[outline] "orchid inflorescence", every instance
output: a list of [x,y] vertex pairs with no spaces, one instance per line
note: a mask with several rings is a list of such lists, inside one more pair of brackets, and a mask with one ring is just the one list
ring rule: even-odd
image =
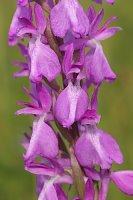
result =
[[[31,100],[31,103],[27,102],[18,102],[18,105],[23,105],[24,107],[16,112],[16,114],[32,115],[34,120],[31,129],[32,135],[25,134],[25,139],[21,142],[26,151],[24,155],[24,168],[31,173],[36,175],[38,200],[65,200],[70,199],[71,187],[74,186],[77,192],[77,197],[71,197],[75,200],[106,200],[109,186],[111,181],[124,193],[128,195],[133,195],[133,171],[111,171],[113,162],[119,164],[123,164],[123,156],[117,143],[112,136],[97,127],[100,121],[100,114],[98,114],[98,93],[103,81],[107,82],[111,82],[116,79],[116,75],[112,70],[104,53],[101,43],[102,41],[111,37],[122,29],[119,27],[107,27],[111,22],[117,19],[116,16],[109,19],[101,26],[101,24],[104,14],[104,9],[100,10],[97,14],[93,6],[89,6],[87,11],[84,10],[77,0],[38,0],[34,1],[30,0],[18,0],[17,7],[10,26],[8,37],[9,45],[13,46],[17,44],[19,49],[26,61],[22,62],[15,61],[14,64],[19,66],[20,70],[14,73],[14,77],[21,77],[28,76],[30,83],[31,91],[24,87],[24,90]],[[101,5],[103,0],[93,0]],[[106,0],[108,3],[113,4],[115,0]],[[26,46],[25,38],[29,38]],[[64,189],[64,184],[69,186]]]

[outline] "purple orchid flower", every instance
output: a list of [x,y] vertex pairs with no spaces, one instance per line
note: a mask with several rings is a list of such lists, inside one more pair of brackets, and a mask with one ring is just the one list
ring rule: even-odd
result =
[[54,51],[47,45],[43,44],[40,40],[41,39],[35,40],[37,41],[32,40],[29,45],[29,52],[31,59],[31,67],[30,76],[30,80],[34,82],[38,82],[41,81],[42,77],[43,76],[47,78],[49,82],[53,80],[59,75],[61,68],[58,58]]
[[[69,82],[68,86],[61,92],[57,99],[56,104],[55,102],[54,112],[56,119],[65,127],[69,128],[74,122],[79,120],[81,117],[86,111],[88,107],[88,96],[84,90],[83,90],[78,82],[75,84],[74,84],[71,82]],[[62,107],[64,108],[62,113]]]
[[[41,156],[45,158],[53,158],[57,155],[59,151],[58,146],[58,141],[56,135],[51,127],[51,126],[44,122],[44,118],[40,117],[41,118],[35,118],[34,122],[33,123],[33,128],[32,135],[29,146],[25,155],[24,158],[26,162],[30,162],[34,160],[37,156]],[[50,140],[50,144],[49,142]]]
[[[25,17],[26,18],[30,20],[32,19],[32,10],[30,6],[27,8],[28,7],[17,6],[17,8],[14,14],[10,27],[8,35],[8,44],[12,46],[16,45],[16,44],[18,40],[18,34],[19,32],[23,27],[24,26],[22,22],[21,23],[21,18]],[[23,37],[25,36],[21,35],[21,39],[23,39]]]
[[68,184],[73,183],[68,180],[61,180],[61,178],[59,177],[54,177],[56,178],[52,178],[49,180],[44,179],[44,181],[42,189],[39,195],[38,196],[38,200],[49,200],[53,199],[58,200],[66,200],[68,199],[64,192],[58,184],[58,182],[62,184],[66,184],[66,183]]
[[40,84],[31,84],[32,86],[33,93],[32,93],[27,89],[24,87],[24,89],[28,96],[32,99],[32,103],[24,102],[18,102],[18,105],[24,105],[27,107],[21,109],[16,112],[17,115],[23,114],[27,115],[28,114],[33,115],[44,116],[45,114],[45,118],[47,117],[46,114],[48,115],[48,112],[50,115],[51,104],[52,106],[52,101],[51,96],[49,92],[43,84],[39,83]]
[[73,43],[74,47],[75,50],[81,48],[84,44],[86,47],[90,47],[90,50],[85,59],[85,64],[86,76],[88,80],[96,85],[100,83],[104,80],[108,82],[113,81],[116,77],[116,76],[111,69],[109,64],[105,56],[101,45],[100,42],[104,40],[113,36],[117,31],[121,30],[121,28],[119,27],[107,27],[112,21],[117,19],[117,17],[113,17],[107,20],[101,28],[99,28],[99,27],[104,15],[104,11],[102,9],[97,15],[93,6],[90,6],[87,13],[89,21],[90,27],[89,26],[88,36],[85,38],[76,39],[71,37],[69,42],[68,38],[66,44],[63,45],[59,48],[62,50],[66,50],[66,48],[69,43]]
[[[59,74],[61,69],[61,67],[58,58],[54,51],[51,49],[47,43],[47,39],[43,36],[43,41],[41,41],[42,39],[42,35],[43,35],[46,28],[47,22],[45,17],[44,16],[43,11],[40,5],[36,4],[35,3],[34,10],[36,24],[36,28],[33,24],[31,18],[26,17],[26,15],[21,16],[19,12],[19,17],[16,13],[12,22],[12,26],[10,27],[16,28],[14,29],[19,31],[15,32],[15,38],[19,37],[22,38],[26,36],[27,35],[32,36],[29,43],[28,51],[30,58],[31,62],[30,63],[30,71],[29,76],[31,81],[36,82],[37,80],[37,82],[41,81],[43,75],[45,77],[50,81],[54,80]],[[19,7],[21,11],[22,12],[25,7]],[[10,28],[9,35],[9,36],[12,35],[11,29]],[[17,20],[17,24],[15,23]]]
[[108,27],[108,26],[112,21],[117,20],[118,17],[115,16],[109,19],[100,27],[100,24],[104,16],[104,11],[103,9],[98,12],[100,13],[97,14],[93,6],[90,6],[88,9],[87,14],[90,26],[86,37],[84,38],[75,39],[71,34],[67,35],[67,43],[65,44],[60,47],[61,50],[65,50],[66,46],[70,43],[73,42],[74,46],[74,49],[79,49],[82,47],[80,46],[86,45],[86,46],[91,48],[95,48],[99,43],[100,42],[109,38],[116,34],[116,32],[122,30],[120,27]]
[[96,126],[92,125],[87,125],[89,126],[85,127],[85,131],[80,137],[77,141],[75,147],[75,153],[78,160],[82,166],[87,167],[93,167],[94,165],[98,165],[103,169],[109,169],[114,161],[115,162],[118,164],[122,164],[123,160],[123,157],[121,153],[118,145],[114,139],[110,135],[99,129]]
[[[72,178],[68,173],[68,175],[64,173],[64,169],[57,163],[53,160],[44,160],[44,163],[34,163],[36,162],[30,163],[25,165],[25,169],[31,173],[35,174],[37,177],[37,188],[38,200],[49,200],[53,199],[58,200],[67,200],[67,197],[61,188],[61,185],[65,183],[68,184],[72,184],[73,182]],[[64,166],[65,168],[65,165]]]
[[109,64],[102,50],[101,46],[97,45],[95,49],[91,49],[89,53],[87,55],[85,59],[86,73],[87,78],[90,82],[95,84],[96,85],[100,83],[104,80],[107,82],[108,82],[112,81],[116,79],[116,75],[114,73],[111,69]]
[[[98,14],[96,14],[96,12],[93,6],[90,6],[87,13],[89,19],[90,25],[89,33],[88,34],[91,39],[92,43],[94,41],[94,43],[92,44],[87,44],[91,46],[91,45],[95,45],[95,42],[99,42],[103,40],[107,39],[113,36],[116,32],[121,30],[121,28],[119,27],[108,27],[109,24],[113,21],[118,19],[119,18],[115,16],[109,19],[99,28],[101,22],[104,16],[104,11],[103,9],[98,12]],[[90,42],[89,40],[88,43]],[[93,41],[92,40],[93,38]]]
[[[25,158],[28,162],[30,162],[40,155],[41,156],[51,158],[55,157],[58,153],[58,141],[56,136],[52,128],[46,122],[52,118],[50,113],[49,115],[49,113],[51,108],[51,97],[49,93],[46,89],[42,84],[36,85],[35,89],[34,94],[30,93],[26,88],[25,90],[30,97],[32,98],[33,104],[26,102],[20,102],[17,104],[22,105],[26,105],[27,107],[20,110],[16,112],[17,115],[22,114],[31,114],[36,116],[34,120],[33,125],[32,135],[29,146],[26,153]],[[50,145],[49,143],[50,140]]]
[[[67,196],[65,194],[61,188],[61,184],[64,183],[69,184],[69,185],[73,183],[71,176],[67,175],[65,175],[63,171],[60,168],[60,166],[56,165],[51,168],[50,167],[46,167],[46,164],[42,164],[32,163],[27,166],[24,168],[28,171],[36,175],[37,175],[37,189],[38,199],[41,200],[49,200],[53,199],[60,200],[68,200]],[[89,200],[87,199],[93,200],[94,198],[94,187],[92,179],[88,178],[87,179],[86,185],[85,189],[84,200]],[[80,200],[80,198],[76,197],[72,200]],[[56,161],[52,161],[52,165],[54,162]],[[47,164],[48,166],[48,161]],[[54,167],[56,166],[56,168]],[[48,177],[49,175],[49,179]],[[65,168],[65,165],[64,166]]]
[[[25,27],[23,27],[19,33],[20,35],[27,34],[32,34],[32,37],[29,43],[29,53],[31,60],[31,65],[30,76],[29,76],[32,81],[37,82],[41,81],[42,77],[43,76],[47,78],[50,81],[54,80],[59,74],[61,69],[61,67],[57,56],[53,50],[49,47],[49,45],[42,43],[41,38],[41,36],[44,32],[46,28],[47,23],[45,18],[43,12],[42,8],[37,4],[35,4],[34,9],[35,18],[36,22],[36,28],[32,23],[32,22],[27,19],[23,18],[21,19],[25,25]],[[43,37],[43,39],[45,42],[47,41],[45,37]]]
[[67,31],[71,31],[74,35],[74,36],[79,37],[81,34],[81,36],[85,36],[88,32],[89,26],[89,21],[83,9],[77,0],[61,0],[51,11],[51,15],[50,19],[51,21],[51,25],[54,35],[59,37],[63,38],[67,32]]
[[100,116],[96,114],[97,108],[97,102],[98,88],[97,86],[92,97],[91,104],[91,110],[89,110],[82,116],[81,121],[82,127],[78,130],[82,130],[82,133],[80,137],[77,141],[75,145],[75,154],[80,164],[85,167],[90,167],[90,168],[96,165],[98,165],[103,169],[110,169],[111,165],[112,165],[113,161],[119,164],[123,163],[123,157],[118,145],[114,139],[113,138],[113,137],[101,130],[96,127],[96,124],[99,123],[100,117]]

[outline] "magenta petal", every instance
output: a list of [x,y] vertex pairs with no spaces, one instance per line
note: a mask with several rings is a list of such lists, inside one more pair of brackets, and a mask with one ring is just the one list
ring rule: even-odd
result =
[[17,3],[19,5],[24,6],[28,4],[28,0],[18,0]]
[[73,44],[71,44],[67,46],[63,61],[63,66],[62,66],[64,74],[67,75],[68,75],[68,74],[70,71],[72,66],[72,62],[74,50]]
[[17,4],[21,6],[25,6],[31,1],[33,0],[18,0],[17,3]]
[[[78,67],[75,67],[71,69],[68,74],[68,77],[69,77],[69,75],[71,75],[71,74],[76,73],[76,74],[79,74],[80,73],[80,69]],[[80,76],[77,76],[77,80],[81,80],[82,78],[80,78]],[[82,77],[82,76],[81,76]],[[68,79],[69,79],[69,78]]]
[[27,59],[29,57],[28,53],[28,49],[27,46],[24,45],[20,43],[19,42],[18,47],[20,51],[24,57],[25,58]]
[[110,174],[108,170],[103,170],[100,172],[104,173],[100,175],[102,176],[101,179],[101,185],[98,196],[98,200],[106,200],[107,198],[108,191],[110,183]]
[[26,114],[41,115],[45,113],[45,120],[51,119],[51,113],[47,113],[50,111],[52,103],[52,99],[50,94],[48,90],[42,83],[35,83],[37,84],[32,83],[32,93],[28,90],[25,87],[24,89],[25,91],[32,100],[32,104],[27,102],[18,102],[18,105],[24,105],[28,107],[26,108],[24,108],[17,111],[16,114]]
[[42,79],[42,75],[48,79],[50,81],[54,80],[59,74],[61,69],[61,67],[57,56],[55,53],[49,46],[42,43],[41,42],[39,38],[35,41],[31,41],[29,45],[29,52],[31,59],[31,65],[30,80],[32,80],[34,82],[39,81]]
[[64,192],[60,186],[56,184],[55,186],[58,198],[58,200],[68,200],[68,199]]
[[17,102],[17,105],[23,105],[34,108],[34,105],[28,102]]
[[111,174],[111,178],[112,180],[121,191],[126,194],[129,195],[133,196],[133,171],[120,171],[116,172],[112,172]]
[[104,14],[104,10],[103,9],[99,11],[98,16],[97,14],[91,24],[91,25],[90,29],[91,27],[90,31],[91,29],[91,34],[95,33],[95,30],[96,32],[103,18]]
[[41,192],[44,184],[44,182],[46,178],[42,175],[37,175],[36,178],[36,189],[37,195],[38,197]]
[[49,112],[52,104],[52,99],[50,94],[46,88],[45,86],[40,83],[36,85],[37,89],[38,98],[42,107],[42,108],[45,112]]
[[77,158],[82,166],[89,167],[91,167],[95,165],[100,165],[102,169],[109,169],[111,166],[113,162],[113,161],[119,164],[122,163],[123,159],[123,158],[118,145],[112,137],[94,126],[89,126],[87,127],[86,128],[86,132],[82,134],[80,138],[78,139],[76,144],[75,147],[75,153]]
[[[27,95],[31,98],[32,102],[35,107],[38,107],[38,98],[36,93],[36,89],[33,89],[34,85],[34,83],[31,83],[31,85],[33,93],[32,93],[25,87],[23,87],[23,88]],[[36,85],[35,84],[35,86],[36,86]]]
[[73,180],[71,176],[67,175],[64,175],[62,176],[53,182],[55,183],[64,184],[64,183],[71,184],[73,183]]
[[28,69],[28,64],[23,62],[14,61],[13,63],[14,65],[19,67],[23,69],[24,67],[24,69]]
[[86,184],[85,193],[84,200],[94,200],[95,191],[94,190],[94,184],[92,180],[90,179],[88,179]]
[[96,16],[96,12],[94,7],[93,6],[89,6],[87,13],[87,15],[89,19],[90,25],[92,22]]
[[84,125],[88,124],[93,125],[98,124],[100,121],[101,116],[96,113],[96,110],[87,110],[86,112],[82,117],[80,121],[81,124]]
[[23,108],[15,112],[17,113],[14,114],[18,115],[22,115],[20,114],[27,115],[32,115],[30,114],[35,115],[41,115],[42,114],[42,110],[38,108],[30,107],[25,107],[27,108]]
[[47,23],[46,19],[44,15],[44,13],[42,7],[38,4],[36,3],[34,7],[34,11],[36,23],[37,28],[41,34],[42,33],[45,31],[45,30]]
[[71,164],[70,159],[68,158],[61,158],[59,159],[58,157],[58,163],[63,167],[70,168]]
[[14,45],[16,44],[18,39],[18,34],[17,36],[18,32],[22,29],[20,28],[23,28],[23,24],[21,23],[19,19],[20,17],[24,17],[28,19],[31,19],[31,7],[27,8],[26,7],[18,6],[15,12],[11,23],[10,28],[8,35],[9,46],[10,45]]
[[78,160],[82,166],[89,167],[93,167],[95,165],[100,165],[100,166],[105,168],[109,168],[111,164],[111,161],[107,155],[105,151],[103,151],[103,147],[100,144],[99,137],[99,132],[97,132],[97,129],[91,128],[90,127],[87,131],[87,133],[82,134],[80,138],[78,139],[76,144],[75,147],[75,153]]
[[86,57],[86,70],[87,78],[92,82],[95,84],[99,84],[100,83],[104,80],[107,82],[113,81],[116,77],[116,76],[111,69],[109,64],[104,54],[101,46],[97,45],[95,50],[91,50],[89,54]]
[[118,19],[118,17],[116,16],[114,16],[110,18],[106,21],[105,22],[101,28],[100,27],[100,32],[106,29],[111,22],[113,22],[113,21]]
[[97,111],[98,105],[98,95],[100,84],[96,86],[93,93],[91,100],[91,109],[93,109]]
[[51,19],[51,25],[54,35],[59,37],[63,38],[67,32],[67,31],[72,30],[74,34],[75,33],[81,35],[87,35],[88,33],[89,25],[89,21],[83,9],[80,5],[77,0],[61,0],[51,11],[51,16],[50,21]]
[[108,28],[103,31],[102,31],[96,35],[95,34],[95,39],[99,41],[108,39],[109,38],[116,34],[117,31],[121,31],[122,29],[119,27],[110,27]]
[[26,133],[23,135],[25,136],[23,140],[22,139],[21,144],[24,148],[25,149],[27,150],[28,149],[31,137]]
[[101,145],[104,147],[110,158],[111,159],[118,164],[122,164],[123,162],[123,156],[117,143],[112,136],[106,133],[101,130],[99,130],[101,135],[100,140]]
[[57,195],[56,190],[53,184],[53,181],[51,180],[46,180],[44,183],[44,185],[41,192],[40,193],[39,198],[38,196],[38,200],[59,200]]
[[87,110],[89,102],[88,96],[86,92],[82,89],[80,87],[80,92],[77,103],[76,113],[75,117],[76,121],[80,120],[80,119]]
[[79,86],[74,85],[70,82],[68,86],[64,89],[58,97],[56,102],[55,105],[54,112],[55,116],[60,123],[65,127],[69,127],[75,122],[73,121],[78,121],[85,112],[87,110],[88,106],[88,96],[83,89]]
[[25,168],[25,170],[28,171],[33,174],[38,175],[53,176],[55,176],[57,174],[57,170],[54,168],[52,168],[41,163],[37,163],[33,162],[27,165],[26,163]]
[[50,16],[51,25],[54,35],[59,37],[63,38],[67,32],[71,27],[71,26],[68,16],[65,6],[63,4],[65,3],[62,1],[58,3],[51,11],[51,18]]
[[74,49],[74,50],[78,50],[82,48],[84,46],[85,46],[88,40],[88,38],[81,38],[77,39],[73,38],[73,39],[69,41],[64,44],[61,45],[60,48],[61,51],[66,51],[68,47],[71,43],[73,43]]
[[22,36],[26,34],[30,34],[37,35],[37,31],[33,24],[30,20],[25,17],[19,17],[19,20],[22,25],[21,29],[18,31],[17,35],[21,37]]
[[28,76],[29,74],[29,67],[27,63],[22,62],[18,62],[14,61],[13,64],[21,68],[20,70],[14,73],[14,76],[15,78],[18,77]]
[[38,156],[41,156],[49,158],[54,158],[58,153],[58,141],[56,136],[52,128],[46,124],[43,120],[43,118],[39,118],[38,120],[36,119],[33,124],[33,131],[31,139],[28,150],[27,151],[25,156],[25,160],[27,161],[31,161]]
[[88,177],[92,179],[92,180],[99,181],[101,180],[101,177],[99,172],[92,168],[84,168],[85,172],[87,176]]
[[13,74],[14,78],[20,77],[24,77],[29,75],[29,70],[25,69],[18,71]]

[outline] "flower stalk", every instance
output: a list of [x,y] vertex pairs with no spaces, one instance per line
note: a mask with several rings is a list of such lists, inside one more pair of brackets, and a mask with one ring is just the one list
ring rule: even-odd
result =
[[94,200],[98,200],[99,187],[98,182],[95,181],[94,185],[95,191],[95,195]]
[[71,161],[72,168],[74,181],[75,187],[77,190],[77,192],[81,200],[84,200],[85,182],[83,177],[83,173],[79,164],[74,154],[74,151],[72,147],[71,147],[69,152]]

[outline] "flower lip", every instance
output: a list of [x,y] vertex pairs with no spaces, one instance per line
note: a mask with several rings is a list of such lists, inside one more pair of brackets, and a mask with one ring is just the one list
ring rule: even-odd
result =
[[84,132],[82,133],[80,137],[77,141],[75,147],[75,153],[78,160],[82,166],[86,167],[90,167],[90,168],[96,165],[98,165],[103,169],[110,169],[112,165],[113,161],[114,162],[118,164],[122,164],[123,160],[123,156],[118,145],[111,135],[110,135],[99,129],[94,125],[86,125],[85,128]]

